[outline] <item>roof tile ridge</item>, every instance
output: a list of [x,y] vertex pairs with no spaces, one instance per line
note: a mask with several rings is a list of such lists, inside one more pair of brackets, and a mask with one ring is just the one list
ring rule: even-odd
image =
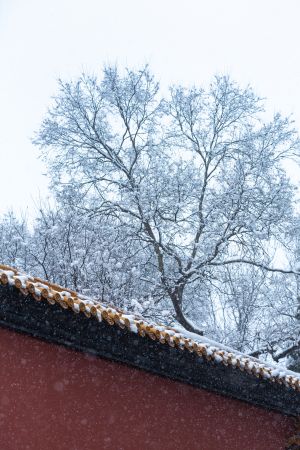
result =
[[0,284],[8,284],[13,285],[23,293],[30,293],[38,301],[45,299],[52,305],[56,303],[65,309],[70,308],[76,313],[82,312],[88,317],[95,316],[100,322],[102,318],[110,325],[116,325],[122,328],[127,328],[143,337],[147,336],[152,339],[182,350],[186,349],[208,360],[245,371],[257,377],[266,379],[300,391],[300,375],[280,368],[259,360],[243,353],[226,348],[218,347],[217,343],[209,339],[201,342],[201,336],[197,339],[182,330],[149,321],[142,317],[122,310],[112,305],[106,305],[100,301],[85,297],[72,290],[27,274],[5,265],[0,265]]

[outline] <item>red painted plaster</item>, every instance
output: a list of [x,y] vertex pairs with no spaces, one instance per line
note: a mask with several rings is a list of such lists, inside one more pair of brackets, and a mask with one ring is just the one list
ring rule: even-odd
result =
[[93,357],[0,328],[0,450],[94,450],[111,449],[115,450],[154,449],[174,450],[181,449],[194,450],[282,450],[287,437],[293,434],[293,419],[250,405],[116,363]]

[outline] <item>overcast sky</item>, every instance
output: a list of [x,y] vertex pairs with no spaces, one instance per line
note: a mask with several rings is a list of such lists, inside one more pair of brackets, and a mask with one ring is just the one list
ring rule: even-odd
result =
[[300,0],[292,0],[134,0],[0,0],[0,189],[0,214],[11,207],[32,213],[36,198],[47,196],[47,179],[44,175],[46,170],[38,159],[38,149],[33,146],[30,140],[44,115],[51,96],[56,90],[56,81],[58,77],[66,78],[75,77],[83,71],[100,72],[104,64],[117,62],[122,66],[140,66],[149,61],[152,70],[164,86],[172,83],[197,84],[208,81],[213,74],[220,72],[229,74],[241,84],[251,84],[259,95],[268,98],[267,107],[270,112],[278,110],[286,114],[292,113],[300,130],[300,65],[299,54],[300,32]]

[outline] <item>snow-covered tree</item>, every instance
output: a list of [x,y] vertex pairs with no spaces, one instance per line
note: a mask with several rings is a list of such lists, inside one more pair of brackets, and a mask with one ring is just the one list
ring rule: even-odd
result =
[[17,218],[13,211],[9,211],[0,218],[0,257],[1,263],[14,266],[21,267],[26,270],[28,266],[28,249],[27,245],[29,234],[26,217],[19,219]]
[[157,297],[158,293],[150,290],[144,280],[151,271],[150,263],[134,240],[130,239],[127,227],[116,226],[114,219],[109,216],[99,216],[89,217],[78,212],[78,209],[70,208],[67,203],[63,204],[54,205],[41,204],[28,244],[30,257],[30,270],[41,277],[106,302],[112,303],[131,311],[144,314],[156,319],[165,317],[156,305],[161,298]]
[[172,87],[166,99],[160,94],[159,87],[147,67],[139,71],[128,70],[122,75],[115,67],[107,67],[101,80],[93,76],[84,75],[77,81],[59,83],[59,90],[34,142],[41,146],[48,161],[53,188],[60,198],[67,198],[71,206],[75,207],[79,197],[81,211],[89,217],[110,217],[114,219],[114,228],[127,228],[122,247],[133,241],[152,266],[147,281],[173,307],[176,320],[188,330],[201,332],[201,303],[196,327],[191,321],[189,292],[192,285],[199,290],[220,273],[220,267],[244,264],[272,271],[272,259],[268,250],[271,240],[282,239],[292,214],[293,189],[283,169],[282,161],[298,152],[298,140],[289,120],[277,114],[269,121],[263,121],[263,105],[250,88],[243,89],[225,76],[215,77],[208,89]]

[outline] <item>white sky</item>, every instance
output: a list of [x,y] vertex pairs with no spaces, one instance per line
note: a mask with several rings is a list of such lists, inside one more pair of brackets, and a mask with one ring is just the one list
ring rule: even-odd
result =
[[287,114],[292,113],[300,130],[300,62],[299,55],[300,33],[300,0],[107,0],[0,0],[0,214],[12,206],[18,212],[27,210],[29,214],[33,213],[35,198],[47,195],[47,178],[43,175],[46,171],[38,157],[38,149],[32,145],[30,139],[42,120],[51,96],[56,91],[56,79],[74,77],[84,70],[98,72],[108,62],[137,67],[149,61],[152,70],[164,86],[176,82],[186,84],[207,82],[212,75],[218,72],[226,72],[242,84],[251,84],[259,95],[267,98],[269,111],[279,110]]

